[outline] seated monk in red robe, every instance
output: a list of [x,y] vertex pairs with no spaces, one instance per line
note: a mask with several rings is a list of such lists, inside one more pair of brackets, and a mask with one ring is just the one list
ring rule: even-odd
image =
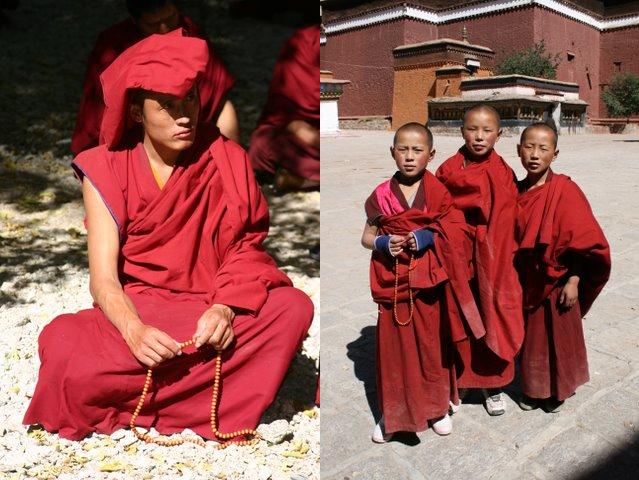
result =
[[250,141],[249,156],[254,169],[272,174],[278,169],[274,184],[279,190],[300,189],[313,189],[319,186],[320,173],[319,136],[319,40],[320,30],[317,24],[296,31],[284,47],[276,64],[268,96],[268,100],[256,129],[253,133]]
[[505,411],[506,404],[500,389],[514,379],[514,361],[523,340],[523,319],[521,307],[521,287],[513,264],[515,249],[514,228],[517,192],[514,172],[494,150],[494,145],[501,134],[499,113],[493,108],[485,105],[477,105],[465,113],[461,130],[465,144],[456,154],[445,161],[436,172],[436,177],[449,189],[456,207],[463,211],[470,230],[473,246],[472,266],[474,271],[472,285],[474,294],[486,332],[485,336],[478,340],[470,336],[467,341],[458,343],[458,385],[460,389],[471,388],[482,388],[487,412],[491,415],[502,415]]
[[[100,127],[104,110],[104,98],[99,76],[120,54],[133,45],[151,34],[163,34],[178,28],[184,29],[188,36],[206,39],[190,18],[180,14],[176,6],[169,0],[127,0],[127,6],[131,17],[101,32],[89,58],[75,129],[72,137],[71,150],[74,155],[105,142],[100,135]],[[234,108],[227,96],[234,82],[234,78],[230,75],[220,58],[216,56],[209,43],[209,63],[204,74],[197,80],[201,106],[200,123],[210,122],[217,125],[225,136],[239,142],[239,130],[237,118]]]
[[466,330],[477,339],[485,334],[469,285],[469,270],[470,246],[463,214],[453,206],[450,195],[445,187],[425,168],[433,156],[431,132],[419,123],[408,123],[396,131],[391,153],[399,170],[394,176],[377,187],[365,203],[367,219],[362,239],[363,246],[374,250],[371,263],[371,288],[373,297],[379,308],[377,331],[377,389],[382,418],[375,428],[372,439],[379,443],[387,441],[394,432],[403,431],[417,432],[426,429],[429,424],[438,435],[448,435],[453,428],[448,414],[450,401],[457,402],[453,343],[467,337]]
[[[128,425],[139,398],[148,367],[155,367],[152,388],[136,424],[168,435],[189,428],[204,437],[214,439],[210,424],[212,387],[216,350],[223,350],[221,395],[218,411],[219,431],[228,432],[254,427],[274,397],[312,319],[313,307],[307,295],[296,289],[261,246],[269,226],[268,209],[242,147],[222,136],[214,126],[198,123],[197,77],[204,73],[208,60],[207,42],[175,32],[164,35],[152,35],[124,52],[102,75],[106,106],[102,127],[106,143],[82,153],[72,163],[82,182],[87,221],[90,286],[95,308],[59,316],[44,328],[39,339],[40,372],[36,388],[23,423],[39,424],[65,438],[79,440],[93,432],[108,434]],[[181,349],[178,342],[194,339],[196,348]]]
[[518,153],[528,174],[520,183],[519,208],[516,231],[519,245],[516,261],[524,293],[525,336],[521,354],[521,383],[523,395],[518,404],[525,410],[531,410],[540,405],[548,412],[557,412],[565,399],[574,394],[576,388],[589,380],[587,359],[582,320],[608,279],[611,265],[609,246],[584,194],[570,178],[552,171],[549,164],[557,157],[557,134],[550,126],[542,123],[529,126],[522,133]]

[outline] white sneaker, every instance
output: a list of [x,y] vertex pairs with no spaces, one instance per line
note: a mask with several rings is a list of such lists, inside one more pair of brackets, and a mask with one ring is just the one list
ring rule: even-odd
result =
[[379,443],[379,444],[388,442],[391,438],[393,434],[386,434],[385,431],[384,421],[383,416],[375,426],[371,438],[374,443]]
[[482,391],[484,395],[485,399],[485,407],[489,415],[494,416],[498,416],[504,414],[506,409],[506,403],[504,399],[501,391],[497,389],[493,389],[489,390],[483,389]]
[[449,414],[452,415],[456,413],[460,410],[462,402],[460,398],[459,400],[459,404],[455,404],[451,401],[449,401]]
[[435,433],[441,436],[449,435],[452,431],[452,426],[453,428],[452,421],[447,413],[445,416],[440,418],[436,420],[431,420],[431,427]]

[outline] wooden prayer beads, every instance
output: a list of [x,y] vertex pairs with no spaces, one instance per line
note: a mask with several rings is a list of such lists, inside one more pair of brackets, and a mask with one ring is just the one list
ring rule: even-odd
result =
[[[219,398],[219,388],[221,375],[222,357],[222,352],[218,350],[216,359],[210,418],[211,429],[217,439],[223,441],[215,446],[218,449],[223,449],[232,444],[243,446],[251,445],[257,443],[260,437],[258,432],[253,429],[245,429],[229,433],[224,433],[218,430],[217,425],[217,410]],[[186,442],[194,443],[204,447],[206,444],[201,438],[197,437],[180,438],[165,440],[158,438],[154,438],[147,433],[140,432],[135,425],[135,421],[139,415],[152,381],[152,368],[148,368],[146,377],[140,398],[130,421],[130,428],[137,438],[148,443],[153,443],[164,446],[173,446],[182,444]],[[236,437],[249,435],[253,438],[249,440],[230,440]],[[180,344],[180,349],[194,344],[193,339]],[[225,442],[222,440],[229,440]]]
[[413,268],[413,264],[414,256],[415,255],[411,254],[408,270],[408,280],[409,302],[410,305],[409,310],[409,316],[408,320],[404,323],[400,322],[397,311],[397,298],[398,294],[399,274],[399,261],[397,257],[395,259],[395,284],[394,288],[393,309],[393,316],[394,320],[398,325],[402,326],[406,326],[411,322],[414,312],[413,293],[412,289],[410,285],[411,281],[411,271]]

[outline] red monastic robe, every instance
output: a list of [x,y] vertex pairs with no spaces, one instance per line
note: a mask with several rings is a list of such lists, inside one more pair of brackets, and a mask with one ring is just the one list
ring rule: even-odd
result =
[[300,177],[312,180],[320,180],[320,163],[319,148],[305,143],[285,131],[286,126],[294,120],[303,120],[319,130],[319,37],[320,33],[319,26],[315,25],[297,30],[284,47],[276,64],[266,104],[258,125],[251,138],[249,154],[254,169],[273,173],[278,165],[283,167]]
[[[420,431],[427,428],[428,420],[443,416],[447,412],[449,400],[457,401],[454,368],[454,350],[452,343],[466,338],[466,332],[477,338],[484,335],[483,326],[469,286],[469,267],[470,243],[465,232],[466,228],[462,213],[453,207],[449,193],[431,173],[426,172],[412,206],[408,206],[395,177],[378,186],[366,202],[366,212],[369,222],[378,226],[380,234],[392,234],[405,235],[414,229],[428,228],[435,232],[435,245],[415,256],[410,276],[410,284],[414,297],[414,317],[408,325],[400,326],[393,320],[393,301],[395,293],[395,261],[382,252],[373,252],[370,276],[372,295],[379,308],[377,331],[377,375],[379,404],[384,417],[386,432],[407,431]],[[397,296],[397,311],[400,322],[405,323],[409,316],[409,297],[408,272],[411,254],[404,250],[399,256],[399,280]]]
[[[473,291],[487,335],[478,340],[469,337],[467,341],[458,343],[458,382],[460,388],[492,388],[501,387],[511,382],[514,376],[514,359],[520,348],[523,340],[522,293],[513,262],[516,248],[514,234],[517,192],[514,172],[493,149],[488,159],[481,162],[473,162],[463,147],[456,154],[445,161],[436,172],[436,176],[449,189],[456,207],[463,211],[468,224],[473,245],[472,264],[474,274]],[[464,167],[464,157],[468,163]]]
[[[132,19],[127,19],[101,32],[89,58],[75,129],[72,137],[71,150],[74,155],[105,142],[100,136],[100,127],[104,110],[104,98],[100,76],[119,55],[130,47],[145,38]],[[235,80],[227,70],[220,58],[216,56],[211,45],[209,43],[209,63],[198,84],[201,108],[200,115],[200,122],[214,122],[225,99]],[[188,37],[205,38],[189,17],[181,16],[180,26]]]
[[[516,231],[520,249],[516,258],[524,293],[524,311],[526,331],[521,354],[521,381],[523,393],[533,398],[546,398],[553,396],[561,401],[572,395],[578,387],[589,380],[587,357],[582,325],[582,319],[609,278],[611,264],[609,246],[584,194],[570,178],[550,171],[544,185],[520,194],[518,201],[519,207]],[[579,300],[569,311],[559,305],[558,301],[567,278],[572,274],[579,274]]]
[[[207,63],[207,43],[175,33],[152,36],[128,50],[103,74],[106,104],[102,130],[107,143],[81,153],[72,164],[80,178],[86,178],[94,185],[117,224],[120,240],[119,279],[143,322],[164,331],[180,343],[193,337],[198,319],[210,305],[217,303],[231,306],[237,313],[233,325],[236,341],[224,352],[218,418],[221,432],[255,427],[276,393],[285,373],[311,322],[314,307],[305,294],[291,287],[290,281],[261,246],[269,227],[268,209],[242,147],[220,135],[216,127],[199,124],[194,145],[182,154],[165,186],[160,190],[154,178],[146,152],[141,142],[131,148],[119,146],[128,133],[125,120],[130,89],[138,87],[177,95],[186,93]],[[40,374],[36,389],[24,419],[25,424],[38,423],[68,439],[81,439],[92,432],[107,433],[128,425],[143,385],[147,368],[136,360],[117,329],[97,306],[77,313],[58,316],[39,335]],[[188,428],[207,438],[214,438],[209,425],[214,349],[205,347],[193,353],[192,349],[156,368],[148,403],[142,409],[137,424],[168,434]]]

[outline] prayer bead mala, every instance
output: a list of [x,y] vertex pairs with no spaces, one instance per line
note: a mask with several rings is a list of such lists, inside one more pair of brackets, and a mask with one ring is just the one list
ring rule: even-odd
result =
[[409,302],[410,305],[409,310],[409,316],[408,320],[404,323],[400,322],[397,311],[398,283],[399,285],[399,261],[397,257],[395,259],[395,284],[394,289],[393,308],[394,320],[398,325],[402,326],[406,326],[411,322],[414,312],[413,293],[412,289],[410,285],[411,276],[411,272],[413,265],[414,256],[415,255],[411,254],[408,270],[408,280]]
[[[223,433],[218,430],[217,425],[217,411],[219,396],[219,387],[221,375],[222,357],[222,352],[218,350],[216,358],[215,371],[211,405],[211,412],[210,419],[211,429],[217,439],[230,441],[223,442],[216,445],[216,449],[223,449],[232,444],[243,446],[251,445],[257,443],[260,437],[258,432],[253,429],[245,429],[229,433]],[[147,433],[142,433],[136,428],[135,423],[143,405],[152,381],[152,368],[148,368],[146,377],[140,398],[130,421],[130,428],[137,438],[148,443],[153,443],[164,446],[174,446],[189,442],[197,444],[204,447],[206,445],[203,439],[197,437],[187,438],[180,438],[165,440],[158,438],[154,438]],[[251,440],[229,440],[235,437],[246,435],[252,435]],[[194,340],[190,340],[180,344],[180,349],[194,344]]]

